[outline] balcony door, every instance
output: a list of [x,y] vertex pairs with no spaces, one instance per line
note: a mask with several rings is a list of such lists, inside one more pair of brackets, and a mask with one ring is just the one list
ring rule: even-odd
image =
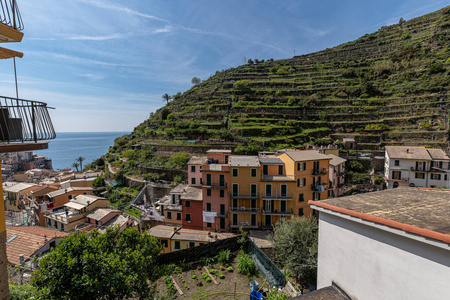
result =
[[271,197],[272,195],[272,185],[270,184],[266,184],[265,188],[266,192],[267,193],[265,193],[267,197]]
[[272,212],[274,204],[274,201],[272,200],[264,200],[264,211],[267,212]]
[[219,175],[219,185],[223,187],[224,185],[225,187],[225,180],[224,175]]
[[265,218],[265,226],[271,226],[272,224],[271,220],[271,216],[270,215],[266,215]]
[[279,196],[283,197],[286,197],[287,195],[287,186],[286,184],[282,184],[281,187],[281,195]]
[[206,184],[207,186],[211,186],[212,185],[211,182],[212,181],[211,178],[211,174],[206,174],[206,179],[207,183]]

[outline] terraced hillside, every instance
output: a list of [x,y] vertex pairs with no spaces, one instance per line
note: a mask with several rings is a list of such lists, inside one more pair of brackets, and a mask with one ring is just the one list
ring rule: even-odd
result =
[[405,22],[381,28],[376,32],[333,48],[284,60],[249,60],[248,64],[219,72],[182,94],[175,95],[174,99],[137,127],[131,135],[120,140],[113,149],[120,150],[137,142],[164,140],[231,141],[243,144],[268,148],[289,146],[300,147],[306,143],[324,144],[337,141],[343,137],[355,137],[360,150],[379,149],[388,144],[413,144],[446,147],[449,136],[448,117],[450,97],[448,91],[450,84],[450,6],[436,12]]

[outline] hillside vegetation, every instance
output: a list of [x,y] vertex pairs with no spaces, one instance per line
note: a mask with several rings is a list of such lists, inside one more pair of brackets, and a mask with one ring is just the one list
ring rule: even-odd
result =
[[[174,99],[137,127],[132,134],[118,139],[109,154],[109,160],[115,160],[135,143],[171,144],[196,143],[212,144],[232,142],[248,148],[238,147],[236,152],[263,148],[302,147],[307,143],[324,144],[337,141],[343,137],[355,137],[359,150],[378,150],[389,144],[411,144],[444,147],[448,140],[448,122],[450,71],[450,6],[436,12],[390,26],[383,27],[374,33],[365,35],[358,39],[323,51],[281,60],[249,60],[248,64],[218,72],[213,76],[181,94],[174,95]],[[157,149],[150,147],[144,150],[135,151],[132,158],[143,163]]]

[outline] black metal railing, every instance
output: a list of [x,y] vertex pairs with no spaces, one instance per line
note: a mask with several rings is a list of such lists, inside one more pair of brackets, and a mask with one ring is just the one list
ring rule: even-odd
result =
[[24,28],[23,22],[21,16],[16,0],[0,0],[0,22],[21,32]]
[[0,142],[25,142],[54,139],[56,136],[54,128],[48,111],[47,104],[42,102],[19,99],[0,96]]

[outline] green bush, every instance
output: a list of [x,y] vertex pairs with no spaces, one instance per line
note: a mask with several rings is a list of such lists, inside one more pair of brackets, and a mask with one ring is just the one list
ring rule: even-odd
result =
[[218,270],[214,269],[210,269],[209,272],[209,273],[214,275],[218,273]]
[[238,255],[237,262],[238,273],[248,276],[251,276],[256,274],[256,267],[252,259],[249,254],[243,253],[245,254]]
[[32,298],[38,299],[39,294],[38,289],[34,287],[30,284],[21,284],[23,285],[15,284],[10,284],[9,287],[10,295],[10,299],[13,300],[31,299]]
[[194,273],[194,275],[192,275],[192,279],[195,279],[193,280],[197,279],[197,277]]
[[231,251],[228,249],[224,249],[226,250],[221,250],[218,255],[218,262],[223,263],[228,263],[230,259]]
[[229,272],[233,272],[234,270],[231,266],[227,268],[226,271]]
[[220,272],[218,276],[220,279],[224,279],[225,277],[225,275],[221,273]]
[[273,292],[268,294],[266,300],[285,300],[290,298],[287,295],[281,294],[277,292]]

